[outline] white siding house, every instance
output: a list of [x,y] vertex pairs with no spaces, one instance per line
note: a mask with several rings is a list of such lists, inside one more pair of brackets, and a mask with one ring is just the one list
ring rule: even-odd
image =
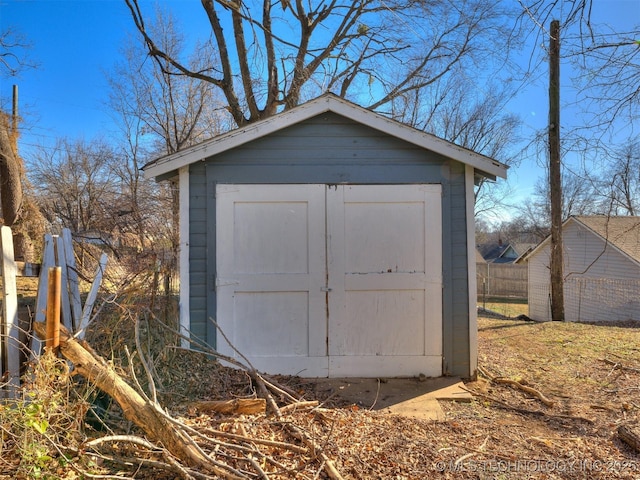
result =
[[[577,216],[569,218],[563,225],[563,242],[565,314],[565,321],[606,322],[640,320],[640,217]],[[552,320],[550,312],[550,239],[546,238],[524,259],[528,264],[529,317],[542,322]]]

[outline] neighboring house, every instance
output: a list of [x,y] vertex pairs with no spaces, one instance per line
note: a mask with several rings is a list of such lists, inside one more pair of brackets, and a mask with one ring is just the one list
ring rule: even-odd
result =
[[496,243],[489,243],[478,246],[478,249],[483,258],[486,263],[498,263],[505,264],[514,263],[524,254],[532,250],[535,246],[534,244],[514,243],[503,243],[501,240]]
[[[566,321],[600,322],[634,320],[640,320],[640,217],[575,216],[568,219],[563,225],[564,300]],[[550,307],[550,238],[547,238],[523,259],[528,263],[529,299],[529,316],[535,320],[546,321],[551,320]]]
[[213,318],[229,341],[261,371],[315,377],[365,376],[474,375],[477,367],[477,343],[474,228],[474,183],[480,178],[506,178],[505,165],[327,94],[270,118],[243,127],[145,165],[145,175],[161,180],[176,179],[180,186],[181,284],[181,326],[222,352],[241,360],[216,329]]
[[505,243],[499,240],[498,244],[494,242],[479,245],[477,251],[482,258],[481,262],[476,261],[477,277],[477,292],[482,302],[486,301],[486,297],[508,297],[522,299],[527,298],[527,270],[526,266],[514,264],[520,255],[529,248],[529,244]]

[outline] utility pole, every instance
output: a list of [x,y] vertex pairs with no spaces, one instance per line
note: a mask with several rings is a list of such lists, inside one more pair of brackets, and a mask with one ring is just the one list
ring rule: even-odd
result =
[[11,134],[12,145],[14,149],[14,152],[17,152],[18,125],[19,118],[18,115],[18,85],[14,84],[12,92],[12,111]]
[[549,175],[551,222],[551,245],[550,266],[551,296],[551,317],[553,321],[564,321],[563,264],[562,219],[562,194],[561,171],[560,144],[560,50],[559,42],[560,25],[558,20],[552,20],[550,29],[549,108],[549,129],[548,133],[549,145]]

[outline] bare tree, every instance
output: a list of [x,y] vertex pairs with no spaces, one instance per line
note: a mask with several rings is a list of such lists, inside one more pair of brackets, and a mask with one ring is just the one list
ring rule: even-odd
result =
[[210,83],[222,92],[233,120],[239,126],[273,115],[281,109],[292,108],[302,100],[319,92],[331,91],[343,97],[358,95],[369,98],[369,108],[379,109],[398,97],[429,86],[450,72],[456,65],[494,58],[500,54],[495,47],[497,37],[502,39],[501,46],[508,45],[513,32],[503,8],[488,0],[385,1],[369,0],[336,0],[329,2],[282,1],[202,0],[203,8],[209,22],[216,54],[198,69],[187,65],[165,48],[148,28],[138,0],[125,0],[137,28],[143,37],[150,55],[165,72],[169,66],[181,73]]
[[[140,38],[129,38],[122,49],[123,61],[116,65],[114,71],[108,78],[111,87],[110,104],[127,139],[134,133],[136,138],[145,137],[145,153],[162,154],[172,153],[192,144],[200,142],[228,129],[229,115],[221,100],[216,95],[216,87],[212,84],[195,77],[183,75],[167,60],[151,61],[145,45]],[[183,58],[185,54],[185,39],[171,14],[156,10],[155,21],[146,26],[163,51],[173,58]],[[216,57],[209,43],[196,45],[194,54],[184,61],[191,70],[198,71],[207,69],[206,62]],[[140,149],[129,144],[128,150],[138,154]]]
[[[518,144],[520,137],[521,119],[506,108],[506,104],[513,98],[515,91],[511,84],[491,82],[481,88],[469,88],[467,73],[456,68],[452,77],[436,82],[432,89],[413,92],[409,95],[398,97],[392,101],[392,116],[397,120],[433,134],[456,144],[500,161],[510,166],[518,166],[520,158],[514,146]],[[509,186],[506,182],[497,183],[483,178],[476,187],[475,198],[475,217],[490,215],[501,207],[508,206],[512,193]]]
[[[571,216],[596,214],[601,213],[595,181],[584,171],[575,171],[564,168],[562,172],[563,195],[562,200],[562,218],[563,222]],[[528,225],[528,229],[533,232],[541,238],[545,238],[550,232],[551,218],[549,187],[549,183],[546,178],[542,178],[536,183],[534,195],[524,202],[520,215],[524,224]]]
[[33,68],[38,65],[28,58],[26,51],[31,48],[30,42],[21,34],[13,28],[9,27],[0,32],[0,75],[5,77],[16,76],[23,70],[27,68]]
[[606,25],[600,25],[597,31],[593,28],[582,42],[574,47],[573,60],[579,73],[576,77],[576,83],[579,89],[577,104],[582,105],[586,115],[586,124],[590,130],[597,128],[606,129],[618,121],[624,122],[633,130],[633,123],[640,118],[640,91],[637,87],[640,83],[640,24],[630,31],[614,31]]
[[[518,0],[522,10],[521,20],[533,37],[532,45],[540,45],[549,34],[546,27],[553,18],[558,18],[563,24],[562,42],[563,48],[563,58],[570,60],[574,70],[572,77],[577,94],[571,104],[579,108],[583,114],[582,124],[572,126],[579,130],[589,130],[592,135],[604,133],[621,120],[633,129],[633,121],[638,119],[640,102],[640,92],[637,87],[640,82],[640,44],[640,25],[638,24],[626,31],[617,30],[606,24],[594,22],[592,16],[593,0]],[[534,72],[546,56],[546,52],[541,52],[536,49],[531,54],[529,71]]]
[[[231,117],[218,98],[215,85],[197,78],[183,75],[170,63],[164,60],[157,62],[150,60],[145,44],[140,37],[130,37],[122,48],[122,61],[115,66],[108,78],[111,87],[109,103],[120,131],[118,137],[122,139],[117,162],[113,162],[109,169],[122,187],[120,196],[122,215],[119,222],[124,230],[137,236],[139,246],[144,252],[162,261],[166,291],[176,268],[179,243],[177,185],[171,181],[157,184],[152,180],[143,178],[140,167],[153,158],[169,153],[202,141],[230,128]],[[185,64],[197,71],[205,68],[203,61],[216,57],[209,44],[197,45],[195,54],[186,59],[184,36],[171,15],[157,9],[155,19],[146,26],[164,52],[176,58],[185,58]]]
[[609,153],[608,166],[604,171],[603,178],[601,182],[600,196],[603,197],[601,210],[605,213],[612,215],[637,215],[640,211],[640,179],[639,175],[640,169],[640,139],[629,139],[625,145]]
[[89,240],[107,240],[100,235],[113,233],[114,221],[118,213],[116,209],[119,186],[115,181],[108,167],[113,160],[114,152],[109,146],[102,142],[71,141],[63,139],[58,141],[54,148],[41,148],[29,162],[30,174],[34,180],[35,190],[41,211],[51,226],[59,228],[68,228],[77,236],[85,236]]

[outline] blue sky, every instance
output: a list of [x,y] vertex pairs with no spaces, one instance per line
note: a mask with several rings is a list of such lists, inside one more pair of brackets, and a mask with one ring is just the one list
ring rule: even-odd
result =
[[[17,78],[1,78],[0,99],[5,110],[10,110],[12,84],[19,85],[20,112],[24,119],[21,141],[21,152],[23,157],[33,145],[52,145],[58,137],[90,140],[98,136],[107,137],[112,129],[109,110],[105,105],[107,98],[107,83],[104,75],[116,62],[125,37],[133,31],[133,24],[125,0],[0,0],[0,31],[12,26],[34,46],[27,53],[40,66],[36,69],[25,71]],[[519,98],[508,106],[510,111],[519,115],[524,121],[524,134],[544,128],[547,120],[546,95],[547,73],[543,72],[538,83],[522,92]],[[640,19],[640,0],[595,0],[592,16],[594,23],[609,23],[614,29],[627,30]],[[189,30],[208,32],[206,18],[198,0],[159,0],[159,4],[172,10],[183,25],[189,25]],[[531,192],[534,180],[543,174],[535,164],[510,170],[510,183],[519,186],[520,195],[525,196]],[[141,0],[143,11],[151,13],[153,1]]]
[[[21,115],[25,118],[22,142],[27,146],[34,143],[51,144],[57,137],[84,138],[88,140],[100,135],[107,135],[112,127],[109,110],[105,105],[108,89],[105,74],[115,63],[126,36],[133,31],[133,22],[124,0],[0,0],[0,28],[14,27],[34,46],[27,52],[31,59],[39,64],[37,69],[30,69],[14,79],[3,78],[0,93],[3,107],[9,110],[13,83],[18,84]],[[195,19],[202,17],[200,2],[185,0],[160,2]],[[149,10],[149,2],[141,2]]]

